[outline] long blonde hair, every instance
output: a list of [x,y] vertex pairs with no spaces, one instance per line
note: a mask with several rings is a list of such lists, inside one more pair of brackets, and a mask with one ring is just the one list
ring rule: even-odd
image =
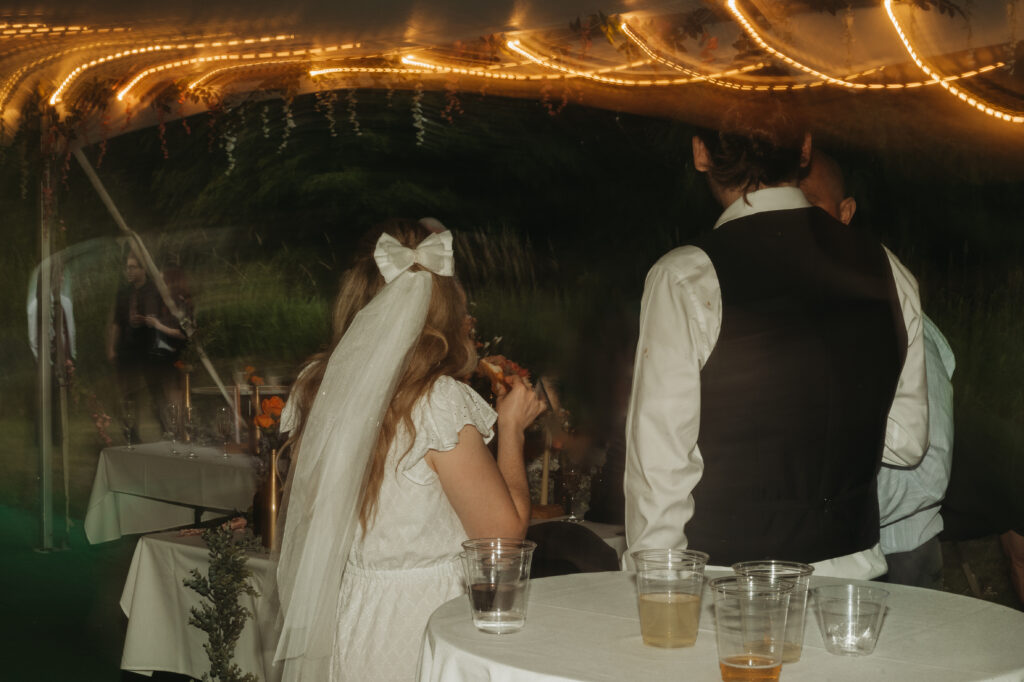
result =
[[[385,470],[387,455],[401,424],[408,431],[410,447],[416,435],[411,413],[418,400],[429,392],[435,381],[442,376],[464,378],[472,372],[478,362],[475,349],[469,336],[466,297],[457,279],[432,274],[432,292],[424,327],[407,360],[407,366],[383,418],[380,431],[372,453],[360,504],[359,519],[364,533],[374,517]],[[304,364],[289,399],[297,402],[298,423],[290,438],[291,451],[297,453],[306,421],[326,371],[327,361],[359,311],[369,303],[385,284],[373,257],[376,241],[382,233],[388,233],[403,245],[413,249],[431,232],[417,221],[392,219],[377,226],[367,233],[358,249],[355,263],[343,276],[333,311],[333,338],[329,348],[310,357]],[[410,270],[422,270],[421,266],[414,264]]]

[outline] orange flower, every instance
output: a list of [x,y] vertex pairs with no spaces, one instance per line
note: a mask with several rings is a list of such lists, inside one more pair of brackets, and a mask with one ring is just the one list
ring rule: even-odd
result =
[[279,418],[284,406],[284,401],[277,395],[261,400],[261,408],[263,413],[268,414],[276,418]]
[[260,386],[265,384],[263,378],[256,375],[252,375],[249,380],[251,384],[255,386]]
[[263,429],[269,429],[275,427],[275,421],[273,417],[268,414],[264,413],[259,415],[255,417],[254,421],[257,426]]

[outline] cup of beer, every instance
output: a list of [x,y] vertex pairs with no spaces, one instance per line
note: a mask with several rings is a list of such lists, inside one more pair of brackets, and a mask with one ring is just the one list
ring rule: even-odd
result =
[[509,538],[481,538],[462,542],[464,550],[460,555],[464,568],[467,588],[474,625],[484,633],[503,634],[521,630],[525,623],[531,562],[536,543],[529,540]]
[[789,600],[794,585],[792,581],[770,580],[762,577],[734,575],[711,580],[710,586],[714,601],[716,636],[720,671],[723,682],[735,682],[755,680],[759,682],[772,682],[778,680],[782,665]]
[[693,646],[697,637],[705,566],[709,556],[704,552],[682,549],[646,549],[631,553],[637,569],[636,579],[640,624],[643,641],[646,645],[667,648],[673,648]]
[[797,562],[774,560],[738,562],[731,567],[737,575],[759,576],[771,580],[789,581],[793,583],[793,589],[790,596],[786,627],[783,663],[797,662],[801,657],[805,626],[805,618],[810,577],[814,570],[813,566]]

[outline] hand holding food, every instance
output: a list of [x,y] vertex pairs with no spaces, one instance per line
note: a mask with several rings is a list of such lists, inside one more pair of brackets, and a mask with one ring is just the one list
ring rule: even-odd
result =
[[530,388],[530,376],[529,371],[502,355],[491,355],[480,360],[477,369],[478,374],[488,379],[491,383],[492,391],[497,395],[501,395],[512,386],[511,378],[516,375]]

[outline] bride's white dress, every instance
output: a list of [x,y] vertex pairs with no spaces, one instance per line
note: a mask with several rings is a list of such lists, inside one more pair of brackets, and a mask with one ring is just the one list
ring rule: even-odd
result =
[[402,457],[408,443],[408,434],[397,436],[390,449],[375,519],[364,536],[358,529],[341,585],[338,638],[331,669],[331,680],[370,682],[415,680],[425,627],[430,614],[445,601],[465,593],[462,568],[458,558],[467,535],[443,491],[436,474],[423,459],[428,450],[449,451],[457,445],[459,432],[466,424],[475,426],[488,442],[492,437],[496,413],[472,388],[449,377],[442,377],[417,405],[412,415],[416,433],[412,448]]

